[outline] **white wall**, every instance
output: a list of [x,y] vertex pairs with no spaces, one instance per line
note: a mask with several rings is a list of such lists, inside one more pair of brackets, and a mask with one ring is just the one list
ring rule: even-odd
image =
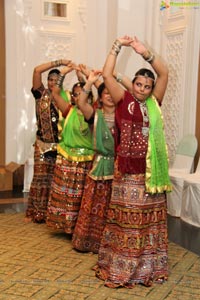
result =
[[[169,65],[170,71],[169,89],[166,95],[163,107],[166,123],[167,138],[172,159],[177,141],[184,133],[192,133],[195,129],[195,115],[197,71],[200,36],[198,32],[200,17],[200,9],[194,9],[190,8],[182,10],[178,13],[171,8],[160,11],[161,0],[153,0],[58,0],[68,4],[68,20],[45,19],[42,14],[42,0],[6,0],[5,5],[6,29],[6,139],[6,162],[14,161],[23,164],[28,157],[30,149],[35,137],[35,120],[34,101],[30,91],[32,83],[32,73],[34,66],[46,61],[61,58],[69,58],[78,63],[84,63],[95,68],[101,68],[115,38],[125,34],[138,36],[138,38],[152,46],[154,50],[163,56]],[[124,49],[119,55],[116,69],[132,78],[134,73],[140,68],[148,65],[130,49]],[[65,87],[69,89],[76,80],[75,76],[68,75],[65,82]]]

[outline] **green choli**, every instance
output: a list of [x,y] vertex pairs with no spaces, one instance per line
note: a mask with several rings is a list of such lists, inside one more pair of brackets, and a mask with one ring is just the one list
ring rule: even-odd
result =
[[78,110],[76,106],[70,108],[70,110],[66,118],[63,129],[62,134],[61,141],[58,145],[57,150],[61,155],[67,159],[74,161],[92,161],[94,153],[92,142],[92,134],[87,122],[85,122],[83,114]]

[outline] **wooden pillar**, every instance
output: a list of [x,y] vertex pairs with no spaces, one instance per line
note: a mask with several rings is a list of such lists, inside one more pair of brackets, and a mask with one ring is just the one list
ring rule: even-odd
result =
[[1,76],[0,83],[0,165],[4,165],[5,163],[5,151],[6,139],[5,141],[6,133],[6,105],[5,84],[5,77],[6,73],[5,62],[5,21],[4,4],[4,0],[3,0],[1,1],[0,2],[0,34],[1,38],[0,57],[0,72]]

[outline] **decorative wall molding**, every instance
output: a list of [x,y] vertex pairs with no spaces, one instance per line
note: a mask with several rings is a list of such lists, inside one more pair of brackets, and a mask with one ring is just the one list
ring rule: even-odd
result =
[[81,1],[81,2],[78,6],[78,12],[82,26],[85,30],[87,23],[87,10],[86,3],[85,1]]
[[200,38],[198,30],[200,24],[199,9],[180,9],[176,12],[167,13],[163,19],[163,27],[162,29],[165,34],[166,58],[169,68],[169,80],[167,92],[163,104],[163,112],[166,126],[165,127],[166,135],[169,151],[170,164],[173,162],[177,145],[180,139],[187,134],[195,134],[196,118],[197,87],[198,69],[200,42]]
[[[44,30],[38,32],[40,49],[39,50],[41,63],[46,61],[50,61],[58,59],[72,59],[75,49],[75,41],[76,37],[75,33],[71,32],[61,32],[54,31]],[[70,72],[70,74],[66,77],[66,82],[68,86],[70,85],[71,87],[71,82],[73,78],[73,77]],[[47,78],[47,74],[46,71],[43,75],[44,79],[44,82]]]
[[184,10],[179,9],[175,11],[171,9],[169,11],[168,20],[169,24],[171,22],[175,22],[173,21],[177,22],[177,21],[179,22],[181,20],[185,20],[186,17],[185,12]]
[[48,60],[63,58],[63,56],[67,57],[71,57],[73,53],[74,49],[74,44],[75,34],[73,33],[65,32],[61,32],[45,30],[40,30],[42,31],[38,31],[40,50],[40,56],[41,58],[45,58]]
[[185,27],[180,26],[166,32],[166,59],[168,63],[169,73],[169,78],[167,90],[163,104],[162,108],[165,121],[165,130],[169,153],[170,163],[173,162],[177,145],[181,135],[181,128],[183,123],[184,109],[184,99],[183,95],[184,91],[184,75],[185,55],[184,51],[185,47]]
[[16,13],[16,15],[20,16],[22,18],[29,16],[29,13],[33,6],[32,0],[27,0],[25,1],[16,1],[14,8]]

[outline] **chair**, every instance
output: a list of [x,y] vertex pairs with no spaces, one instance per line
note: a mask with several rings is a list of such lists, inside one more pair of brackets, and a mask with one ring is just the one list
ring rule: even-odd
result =
[[200,157],[199,160],[197,168],[194,174],[189,174],[189,175],[185,177],[183,187],[183,193],[181,209],[180,218],[184,221],[190,224],[195,226],[200,227]]
[[195,155],[197,150],[198,144],[196,137],[194,135],[190,134],[191,135],[187,135],[182,138],[177,147],[175,158],[173,164],[171,168],[169,168],[169,173],[174,174],[177,172],[191,173],[193,164],[194,158]]
[[174,162],[171,168],[169,168],[169,173],[172,185],[172,192],[167,194],[167,201],[168,213],[173,216],[180,217],[182,197],[183,185],[184,181],[184,177],[192,172],[193,164],[195,155],[197,150],[198,144],[197,140],[195,136],[190,134],[183,137],[181,141],[180,141],[178,145]]

